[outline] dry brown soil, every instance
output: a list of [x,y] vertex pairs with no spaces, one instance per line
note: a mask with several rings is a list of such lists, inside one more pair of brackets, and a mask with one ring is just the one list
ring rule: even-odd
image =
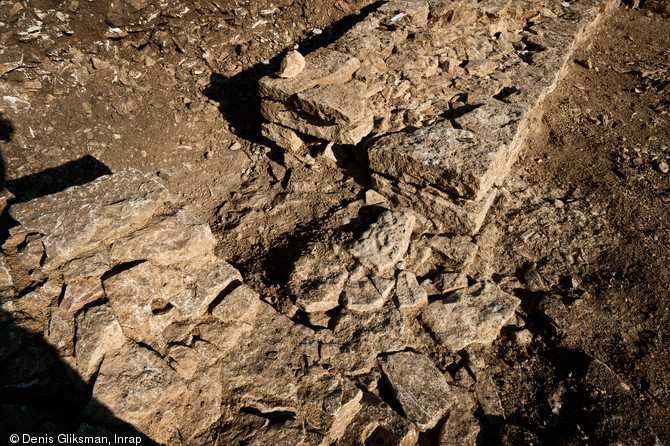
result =
[[[9,201],[23,201],[130,166],[158,175],[177,198],[210,224],[219,240],[219,254],[239,268],[250,285],[284,313],[293,311],[283,292],[291,265],[310,243],[343,241],[362,231],[380,211],[360,201],[369,185],[367,170],[350,155],[338,164],[286,155],[260,136],[259,98],[254,85],[260,77],[275,70],[282,52],[297,45],[304,53],[332,41],[371,7],[369,0],[311,1],[169,0],[158,6],[143,0],[125,2],[25,0],[0,2],[0,147],[8,190],[16,197]],[[488,444],[670,444],[670,212],[670,122],[670,17],[645,9],[619,9],[590,43],[579,50],[562,80],[545,105],[542,125],[509,176],[503,192],[478,240],[491,245],[477,261],[476,274],[503,282],[522,299],[521,321],[534,335],[529,347],[515,342],[512,330],[504,332],[492,347],[479,352],[489,364],[504,410],[503,417],[482,417],[484,442]],[[5,212],[2,225],[3,240],[12,223]],[[124,30],[124,35],[104,36],[112,26]],[[431,445],[431,433],[421,439]]]

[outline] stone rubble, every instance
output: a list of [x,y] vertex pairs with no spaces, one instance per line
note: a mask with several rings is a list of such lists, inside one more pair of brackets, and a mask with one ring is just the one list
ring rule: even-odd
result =
[[[380,136],[366,149],[370,167],[374,172],[373,187],[398,207],[407,207],[428,217],[438,231],[461,234],[477,233],[497,193],[496,187],[506,175],[536,123],[541,117],[543,100],[563,75],[563,67],[579,44],[589,37],[605,14],[617,5],[617,1],[585,0],[566,8],[558,2],[538,1],[429,2],[392,0],[383,4],[326,48],[321,48],[305,56],[305,68],[295,77],[285,79],[281,68],[278,77],[266,76],[259,81],[263,116],[274,126],[263,133],[284,149],[293,150],[300,146],[298,139],[310,144],[321,141],[354,146],[371,135]],[[390,18],[402,11],[407,13],[402,19],[391,23]]]
[[[416,445],[421,433],[437,428],[438,445],[477,444],[481,426],[475,413],[504,419],[505,415],[496,385],[482,361],[470,361],[471,374],[462,366],[450,378],[426,352],[423,338],[457,357],[473,344],[492,344],[506,324],[513,323],[520,300],[487,281],[478,282],[467,275],[480,249],[476,235],[498,193],[498,188],[542,112],[542,101],[561,76],[564,64],[615,1],[583,0],[566,9],[549,1],[392,1],[385,3],[329,46],[303,56],[294,51],[286,56],[277,76],[260,79],[264,135],[295,155],[316,144],[356,145],[370,136],[364,145],[372,177],[366,203],[384,211],[357,239],[340,246],[316,246],[295,262],[286,289],[297,314],[283,314],[261,299],[233,266],[215,255],[216,241],[208,225],[174,204],[169,193],[157,179],[130,168],[57,193],[10,206],[9,213],[19,224],[4,243],[0,263],[0,307],[4,325],[0,353],[7,388],[19,389],[40,381],[59,359],[92,395],[77,432],[107,432],[123,421],[160,444],[175,444]],[[549,295],[537,307],[556,327],[565,328],[565,305]],[[26,333],[41,333],[55,355],[29,342]],[[532,332],[520,330],[516,340],[524,346],[532,342]],[[383,380],[390,387],[393,402],[378,387]],[[408,14],[396,23],[388,19],[402,10]]]

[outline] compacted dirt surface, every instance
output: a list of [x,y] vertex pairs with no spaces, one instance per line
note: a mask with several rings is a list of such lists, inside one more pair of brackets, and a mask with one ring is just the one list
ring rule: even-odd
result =
[[[237,267],[247,283],[267,302],[300,323],[309,323],[284,296],[293,263],[315,242],[325,246],[360,235],[380,212],[365,203],[365,191],[370,188],[370,173],[352,154],[337,162],[318,155],[298,159],[262,138],[257,80],[276,71],[284,52],[297,47],[303,54],[333,41],[376,6],[369,1],[284,1],[202,0],[153,2],[134,0],[126,2],[25,0],[0,2],[0,145],[8,204],[23,202],[128,167],[158,176],[179,202],[209,224],[218,240],[217,254]],[[516,324],[531,334],[520,341],[519,331],[505,328],[493,345],[470,352],[485,359],[499,398],[498,407],[480,414],[482,444],[568,444],[653,445],[670,443],[670,171],[670,20],[661,3],[659,8],[619,8],[577,52],[561,81],[543,106],[544,118],[508,177],[477,238],[481,249],[472,269],[481,277],[489,277],[522,299]],[[457,370],[464,358],[435,359],[447,371]],[[6,211],[2,218],[2,241],[14,223]],[[437,444],[437,431],[421,435],[421,444]]]

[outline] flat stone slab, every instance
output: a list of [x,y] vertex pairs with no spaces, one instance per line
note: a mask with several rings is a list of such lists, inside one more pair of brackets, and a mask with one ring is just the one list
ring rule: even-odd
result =
[[357,58],[344,53],[325,48],[320,48],[305,56],[305,66],[297,75],[288,79],[266,76],[259,81],[259,89],[262,96],[278,101],[285,102],[292,100],[293,96],[303,91],[317,86],[343,83],[351,79],[353,74],[360,66],[360,62]]
[[341,144],[353,145],[358,143],[371,132],[374,125],[374,120],[372,115],[368,116],[361,121],[349,124],[341,124],[329,122],[325,122],[313,116],[307,114],[303,111],[285,103],[273,101],[264,101],[261,105],[261,114],[269,121],[290,128],[300,133],[308,135],[312,137]]
[[169,198],[169,192],[154,179],[132,168],[128,168],[113,175],[104,176],[84,185],[71,187],[63,191],[11,206],[9,213],[15,219],[27,230],[41,234],[49,266],[53,268],[63,263],[144,226],[164,204]]
[[407,251],[411,235],[416,219],[411,214],[404,212],[385,211],[371,227],[363,233],[360,238],[351,245],[348,250],[362,265],[375,271],[381,275],[401,260]]
[[430,185],[457,197],[476,199],[486,193],[494,182],[501,180],[501,165],[507,161],[506,152],[500,143],[480,138],[469,131],[456,129],[443,125],[435,125],[410,132],[392,133],[381,138],[368,149],[368,156],[370,168],[375,171],[413,185],[422,186]]
[[407,418],[413,422],[423,431],[431,428],[437,424],[450,408],[454,401],[448,384],[443,374],[427,356],[410,351],[406,351],[380,357],[379,361],[383,374],[390,384],[396,400],[400,403]]
[[519,299],[500,290],[496,285],[488,283],[481,283],[451,293],[448,298],[431,303],[421,314],[421,320],[438,342],[452,351],[457,352],[473,343],[484,344],[490,344],[497,338],[501,329],[514,315],[515,310],[521,304]]
[[339,297],[343,290],[349,274],[342,261],[332,252],[326,253],[311,253],[300,258],[296,263],[289,279],[289,290],[296,300],[296,304],[308,313],[324,312],[339,306]]

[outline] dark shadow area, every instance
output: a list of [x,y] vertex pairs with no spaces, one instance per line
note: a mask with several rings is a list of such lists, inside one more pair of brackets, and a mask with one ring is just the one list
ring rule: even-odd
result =
[[[264,76],[276,72],[283,57],[283,53],[274,57],[267,63],[260,62],[245,70],[233,76],[229,77],[216,73],[211,74],[210,85],[202,92],[209,98],[219,103],[219,109],[225,119],[230,123],[232,133],[253,142],[274,146],[261,136],[261,125],[263,121],[260,111],[261,98],[258,91],[258,81]],[[379,7],[384,2],[378,1],[361,9],[359,14],[351,14],[335,22],[323,31],[321,35],[316,35],[299,42],[297,50],[304,55],[331,44],[364,18]],[[236,50],[239,54],[244,50],[239,44]]]
[[112,173],[110,169],[91,155],[87,155],[79,159],[69,162],[57,167],[45,169],[44,171],[34,174],[28,175],[18,179],[7,181],[6,188],[16,196],[11,203],[17,203],[26,202],[38,197],[55,193],[70,187],[84,184],[94,180],[101,176],[107,175]]
[[7,142],[11,141],[11,139],[13,132],[13,127],[10,121],[4,119],[2,114],[0,112],[0,142]]
[[[0,428],[0,443],[11,444],[10,434],[20,435],[20,444],[27,444],[22,436],[39,437],[46,444],[75,444],[71,436],[109,437],[109,444],[115,444],[114,435],[141,438],[141,445],[156,445],[150,439],[100,405],[96,405],[96,414],[105,420],[104,424],[86,416],[84,410],[91,400],[95,375],[89,384],[83,381],[76,372],[60,358],[56,349],[46,342],[41,334],[32,332],[21,326],[35,324],[27,314],[9,313],[0,309]],[[14,298],[6,289],[0,292],[0,301],[3,305]],[[67,441],[63,441],[64,435],[71,435]]]

